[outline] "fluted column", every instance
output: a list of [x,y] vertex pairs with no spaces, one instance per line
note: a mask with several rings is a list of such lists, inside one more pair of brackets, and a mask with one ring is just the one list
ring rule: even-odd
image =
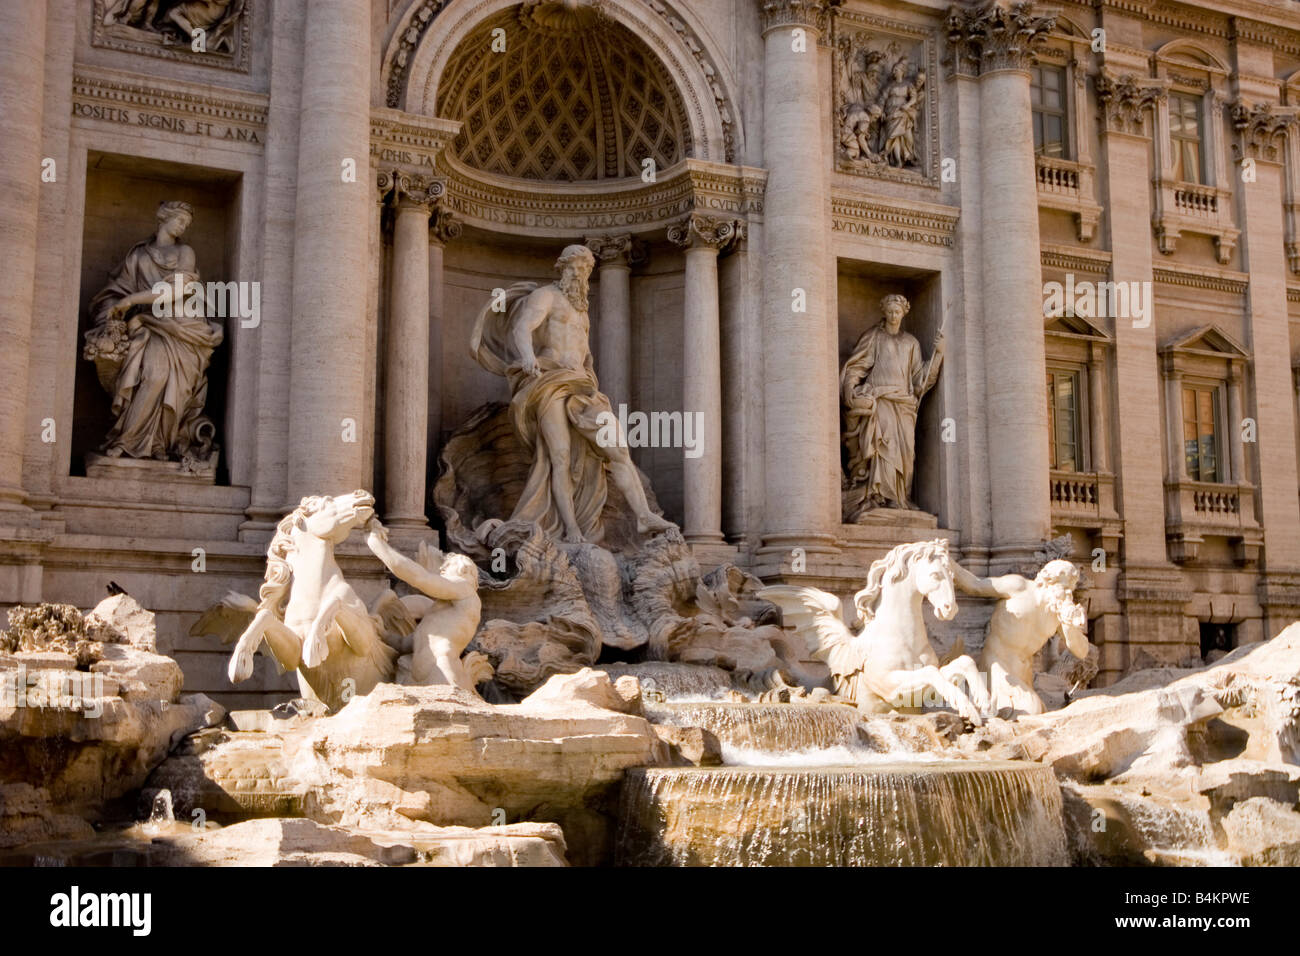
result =
[[[0,510],[23,510],[22,474],[28,398],[27,384],[34,302],[41,159],[45,41],[47,5],[43,0],[13,0],[0,5],[0,36],[7,38],[0,53],[0,194],[0,264],[0,413]],[[57,423],[66,435],[71,429],[71,423]]]
[[839,518],[838,392],[831,381],[838,358],[837,321],[827,308],[827,260],[826,147],[822,121],[824,107],[817,41],[825,29],[829,5],[823,0],[760,0],[764,28],[763,163],[769,172],[765,200],[765,270],[763,286],[763,395],[765,492],[761,550],[778,558],[798,547],[807,552],[834,551]]
[[429,225],[432,206],[445,187],[439,182],[398,173],[393,191],[394,221],[393,262],[388,326],[385,338],[384,415],[384,478],[386,523],[396,528],[426,529],[425,503],[428,426],[430,287],[429,262]]
[[718,252],[738,235],[735,221],[694,214],[669,228],[667,237],[685,250],[683,389],[683,416],[693,416],[703,427],[695,436],[700,443],[697,455],[684,457],[684,537],[693,544],[722,544],[722,410],[720,320],[718,274]]
[[366,323],[377,319],[367,311],[368,243],[372,196],[369,174],[370,6],[365,0],[315,0],[306,20],[295,217],[292,333],[289,357],[290,405],[288,488],[291,501],[307,494],[337,494],[368,486],[362,430],[374,427],[366,414]]
[[446,208],[439,204],[433,207],[429,221],[428,272],[429,297],[428,358],[428,377],[426,490],[429,481],[435,480],[438,473],[437,455],[440,447],[442,427],[443,326],[445,313],[444,290],[444,259],[445,245],[461,235],[461,226]]
[[596,373],[603,393],[607,395],[616,413],[620,403],[629,403],[631,395],[631,359],[632,355],[630,277],[633,242],[631,236],[626,235],[588,237],[584,242],[596,257],[599,312],[599,326],[597,340]]
[[991,562],[994,570],[1010,569],[1029,559],[1050,530],[1050,486],[1046,404],[1043,383],[1045,360],[1039,230],[1029,73],[1034,51],[1054,24],[1054,19],[1030,15],[1030,4],[1007,6],[995,3],[973,11],[956,11],[949,20],[950,36],[957,59],[978,71],[980,94],[979,169],[984,236],[997,238],[981,244],[981,259],[984,303],[985,409],[993,536]]

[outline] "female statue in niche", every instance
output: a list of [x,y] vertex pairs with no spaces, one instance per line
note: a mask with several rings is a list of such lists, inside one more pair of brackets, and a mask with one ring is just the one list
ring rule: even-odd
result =
[[208,321],[194,250],[179,240],[193,219],[193,208],[186,202],[166,201],[157,208],[157,233],[133,246],[121,264],[109,274],[109,284],[90,301],[89,310],[94,324],[85,337],[84,357],[96,363],[100,381],[112,399],[112,412],[116,419],[101,450],[108,456],[180,461],[188,471],[212,467],[215,427],[203,413],[207,395],[207,371],[212,352],[224,340],[222,325]]
[[944,356],[945,340],[942,328],[936,335],[930,360],[923,360],[918,340],[900,327],[910,306],[904,295],[890,294],[881,299],[882,321],[862,334],[843,369],[841,379],[845,418],[844,440],[847,451],[847,485],[854,493],[845,517],[852,522],[864,512],[879,507],[917,509],[910,499],[915,459],[915,433],[919,401],[936,383]]

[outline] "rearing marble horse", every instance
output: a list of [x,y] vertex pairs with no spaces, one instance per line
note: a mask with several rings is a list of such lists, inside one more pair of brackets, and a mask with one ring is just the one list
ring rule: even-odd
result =
[[[897,546],[870,566],[866,586],[853,597],[863,624],[857,634],[843,621],[839,599],[833,594],[810,587],[790,585],[771,586],[760,590],[758,596],[782,608],[785,624],[810,643],[814,656],[828,663],[838,694],[867,711],[910,706],[928,687],[966,719],[979,726],[989,706],[988,692],[972,657],[964,654],[943,666],[929,641],[923,615],[923,603],[928,600],[939,620],[951,621],[957,612],[952,569],[946,538]],[[963,678],[970,692],[962,690],[954,679]]]
[[282,519],[268,548],[267,572],[257,602],[233,592],[201,619],[195,630],[221,633],[234,619],[246,624],[234,648],[227,672],[232,682],[238,683],[252,676],[255,650],[265,641],[278,664],[285,670],[296,669],[302,696],[322,701],[332,712],[353,696],[366,694],[379,683],[394,680],[397,651],[386,643],[369,609],[345,579],[335,559],[334,548],[346,539],[352,529],[366,524],[374,515],[374,497],[364,490],[336,497],[314,496],[303,498],[298,508]]

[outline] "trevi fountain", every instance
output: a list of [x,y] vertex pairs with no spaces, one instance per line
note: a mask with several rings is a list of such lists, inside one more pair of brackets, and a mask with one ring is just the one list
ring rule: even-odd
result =
[[[0,861],[9,866],[1164,867],[1300,865],[1300,621],[1300,518],[1288,302],[1300,302],[1296,247],[1300,22],[1257,2],[1249,20],[1215,4],[678,0],[6,0],[0,7],[0,245],[0,603]],[[1069,271],[1154,287],[1155,319],[1044,307],[1042,290]]]

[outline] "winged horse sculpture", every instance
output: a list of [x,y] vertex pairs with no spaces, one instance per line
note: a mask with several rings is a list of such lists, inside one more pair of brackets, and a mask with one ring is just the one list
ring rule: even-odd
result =
[[228,676],[234,684],[252,677],[255,653],[264,641],[281,670],[297,670],[301,695],[321,701],[333,712],[354,696],[367,694],[379,683],[394,680],[398,650],[386,642],[378,607],[372,612],[345,579],[333,552],[354,528],[366,525],[374,516],[374,497],[361,489],[343,496],[308,496],[278,524],[267,553],[267,570],[257,601],[233,591],[202,616],[191,630],[191,635],[216,634],[226,638],[239,634],[228,668]]
[[[815,658],[828,663],[837,693],[867,711],[906,706],[928,688],[970,722],[979,726],[989,707],[989,695],[974,660],[967,654],[942,664],[929,640],[923,615],[923,604],[927,600],[940,620],[951,621],[957,612],[951,561],[946,538],[897,546],[870,566],[865,587],[854,595],[854,604],[863,624],[856,632],[843,620],[840,600],[833,594],[808,586],[776,585],[760,589],[756,595],[782,608],[785,623],[809,644]],[[957,685],[960,678],[969,690]]]

